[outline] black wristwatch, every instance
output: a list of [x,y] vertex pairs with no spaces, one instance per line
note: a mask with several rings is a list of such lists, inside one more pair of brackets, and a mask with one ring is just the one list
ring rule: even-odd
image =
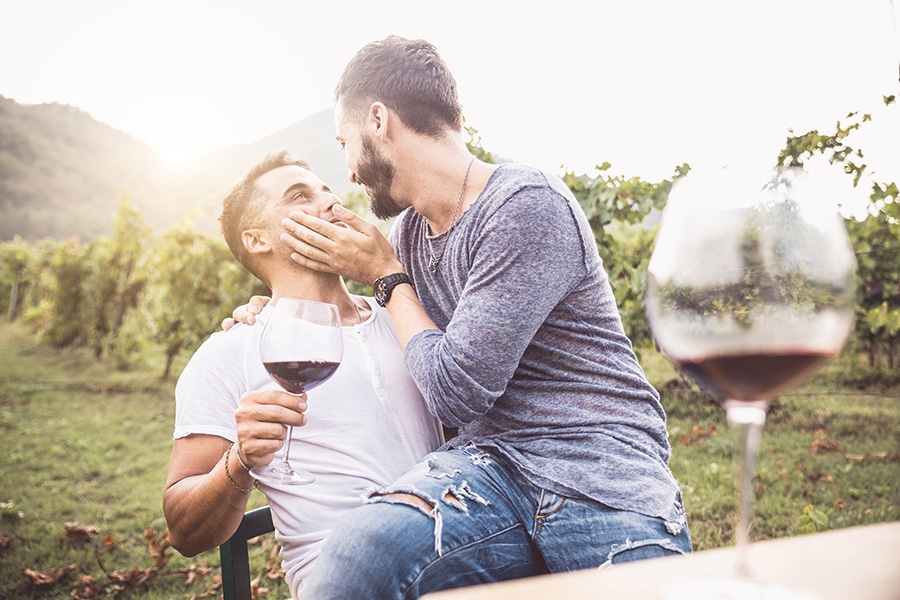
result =
[[384,307],[391,297],[393,289],[399,284],[406,283],[412,285],[410,279],[406,273],[394,273],[378,279],[374,282],[373,287],[374,298],[379,305]]

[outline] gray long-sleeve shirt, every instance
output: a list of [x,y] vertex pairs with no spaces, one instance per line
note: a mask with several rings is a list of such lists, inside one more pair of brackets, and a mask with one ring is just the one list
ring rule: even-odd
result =
[[[671,517],[678,489],[668,466],[670,452],[663,410],[657,393],[647,381],[627,339],[587,219],[572,194],[559,179],[520,165],[506,164],[497,168],[479,197],[449,232],[427,239],[426,220],[410,209],[400,216],[391,236],[396,251],[412,281],[422,305],[440,330],[426,330],[411,338],[403,358],[433,413],[446,425],[459,427],[459,436],[448,443],[458,447],[471,443],[500,450],[533,483],[559,494],[595,499],[611,507],[663,518]],[[432,254],[442,257],[436,274],[428,270]]]

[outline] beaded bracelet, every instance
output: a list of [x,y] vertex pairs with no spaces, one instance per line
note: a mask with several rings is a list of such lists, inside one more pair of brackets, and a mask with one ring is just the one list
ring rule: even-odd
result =
[[[254,480],[253,486],[250,488],[245,488],[237,484],[229,472],[228,465],[229,456],[234,444],[231,444],[224,454],[224,464],[226,477],[234,488],[243,493],[248,493],[255,489],[257,489],[259,485],[259,480]],[[243,461],[240,461],[240,457],[238,453],[239,460],[243,466]]]

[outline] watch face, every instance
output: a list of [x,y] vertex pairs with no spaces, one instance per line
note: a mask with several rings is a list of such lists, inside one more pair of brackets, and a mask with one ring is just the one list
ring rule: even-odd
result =
[[385,284],[383,280],[378,280],[374,288],[374,296],[376,300],[379,304],[383,306],[385,301]]
[[373,286],[373,295],[380,306],[385,306],[391,295],[393,288],[400,283],[410,281],[408,277],[403,273],[396,273],[376,280]]

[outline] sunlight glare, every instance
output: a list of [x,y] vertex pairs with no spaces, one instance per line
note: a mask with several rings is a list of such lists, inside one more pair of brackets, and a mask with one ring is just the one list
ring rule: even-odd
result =
[[106,121],[132,124],[125,132],[155,148],[171,165],[179,165],[201,153],[224,146],[255,139],[260,131],[269,127],[263,101],[254,91],[250,82],[242,79],[222,66],[199,59],[173,55],[163,56],[130,64],[106,80],[97,92],[94,105],[100,105]]

